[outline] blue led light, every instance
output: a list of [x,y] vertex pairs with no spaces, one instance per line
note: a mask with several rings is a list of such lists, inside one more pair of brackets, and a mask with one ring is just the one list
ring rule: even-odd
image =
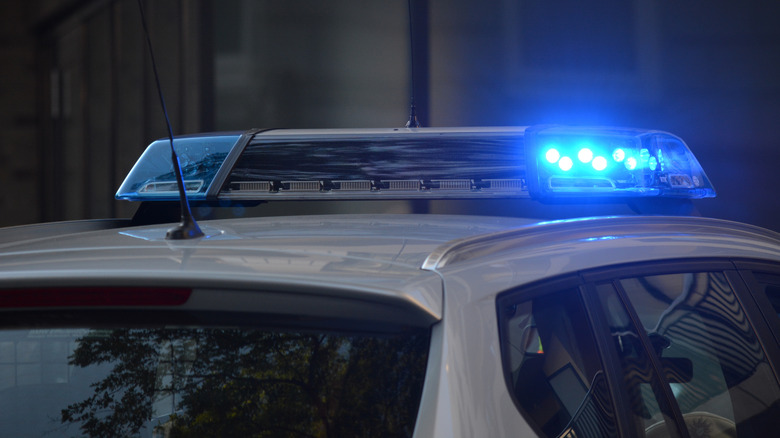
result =
[[636,158],[632,157],[628,157],[625,161],[625,166],[627,170],[635,170],[637,167],[637,163],[638,165]]
[[586,147],[579,150],[578,154],[578,158],[582,163],[586,163],[591,162],[593,158],[593,154],[592,150]]
[[554,148],[551,148],[546,151],[545,157],[548,162],[552,164],[557,163],[560,158],[560,154],[558,150]]
[[652,155],[649,159],[648,164],[648,166],[650,170],[654,171],[657,169],[658,163],[657,159],[654,157]]
[[598,157],[593,158],[592,163],[593,168],[598,171],[602,171],[606,169],[607,167],[607,160],[605,157],[601,156],[596,156]]
[[568,171],[572,169],[573,163],[572,159],[570,157],[564,156],[559,160],[558,164],[561,170],[566,171]]
[[616,148],[613,152],[612,156],[615,162],[622,162],[626,157],[626,153],[624,149],[620,148]]

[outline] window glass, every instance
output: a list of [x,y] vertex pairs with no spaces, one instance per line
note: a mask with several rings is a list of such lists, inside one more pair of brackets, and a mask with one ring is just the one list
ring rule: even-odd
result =
[[[752,327],[724,274],[716,272],[643,276],[619,280],[649,339],[650,349],[659,359],[666,380],[683,415],[691,436],[766,436],[776,431],[777,419],[780,414],[780,388]],[[662,436],[653,430],[663,427],[648,425],[648,436]]]
[[776,314],[780,317],[780,276],[774,274],[756,273],[754,275],[761,286],[765,294],[769,300]]
[[521,410],[530,421],[548,437],[566,436],[589,437],[617,436],[614,413],[606,380],[585,311],[576,288],[527,300],[514,300],[512,295],[500,299],[503,356],[513,394]]
[[429,338],[428,331],[369,336],[327,332],[232,328],[107,328],[14,329],[0,331],[0,436],[196,436],[297,436],[404,437],[412,434],[423,383]]
[[611,339],[617,353],[623,373],[622,377],[624,390],[628,393],[628,408],[636,424],[641,424],[644,429],[658,423],[663,424],[672,421],[672,408],[664,398],[661,383],[655,376],[645,348],[641,340],[640,334],[633,323],[629,313],[620,299],[613,285],[610,283],[597,286],[598,296],[603,308],[611,334]]

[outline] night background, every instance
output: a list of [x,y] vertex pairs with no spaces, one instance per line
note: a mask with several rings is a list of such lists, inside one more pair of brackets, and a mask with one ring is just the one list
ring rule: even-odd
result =
[[[719,195],[696,203],[703,215],[743,221],[779,230],[780,207],[775,189],[780,185],[780,25],[780,2],[659,2],[644,0],[582,2],[530,0],[515,1],[413,0],[416,101],[423,126],[527,125],[544,123],[610,125],[666,130],[682,137],[698,157]],[[175,134],[256,128],[401,127],[407,122],[410,84],[409,17],[406,0],[325,1],[319,0],[146,0],[146,12]],[[135,206],[112,200],[117,188],[148,142],[166,135],[135,0],[31,0],[0,3],[0,136],[0,226],[88,218],[130,216]]]

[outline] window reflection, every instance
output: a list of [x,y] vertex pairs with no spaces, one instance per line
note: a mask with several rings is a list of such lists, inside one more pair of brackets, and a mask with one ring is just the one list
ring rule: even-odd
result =
[[576,289],[547,295],[515,303],[510,297],[502,299],[503,318],[501,325],[505,341],[504,350],[504,360],[511,373],[512,391],[522,411],[547,437],[594,437],[617,436],[612,403],[604,375],[584,308]]
[[297,332],[223,328],[154,328],[101,330],[85,329],[46,330],[43,336],[35,330],[13,330],[0,332],[0,404],[0,436],[41,436],[47,434],[74,436],[312,436],[411,436],[421,393],[428,345],[428,332],[391,336],[361,336],[324,332]]
[[[760,436],[774,430],[776,418],[780,413],[780,389],[771,368],[752,328],[724,273],[714,272],[645,276],[623,279],[619,281],[651,342],[650,350],[656,354],[664,368],[665,378],[683,415],[690,434],[694,436],[706,429],[713,433],[719,432],[731,436]],[[688,372],[667,365],[690,363]]]

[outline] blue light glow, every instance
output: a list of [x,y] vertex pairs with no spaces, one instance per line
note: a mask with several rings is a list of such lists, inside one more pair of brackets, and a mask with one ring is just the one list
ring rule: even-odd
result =
[[573,162],[571,158],[566,156],[565,156],[561,158],[560,159],[558,163],[558,164],[561,170],[565,171],[569,171],[572,167],[573,166]]
[[643,166],[648,163],[650,156],[648,149],[644,148],[640,150],[640,164]]
[[606,169],[607,165],[607,160],[605,157],[601,156],[596,156],[598,157],[593,158],[592,163],[593,168],[598,171],[602,171]]
[[560,154],[558,150],[554,148],[551,148],[546,152],[545,157],[548,162],[552,164],[557,163],[560,158]]
[[653,171],[655,171],[657,167],[658,163],[657,159],[656,158],[651,156],[649,159],[648,164],[649,169]]
[[[570,197],[597,198],[603,196],[616,197],[659,196],[695,199],[715,196],[715,192],[692,154],[682,140],[670,134],[660,132],[618,128],[592,128],[586,127],[547,126],[527,128],[527,146],[526,161],[533,166],[528,168],[529,194],[540,199],[555,197]],[[543,155],[549,163],[543,160]]]
[[592,161],[593,157],[593,153],[591,149],[587,148],[583,148],[579,150],[578,155],[578,159],[583,163],[587,163]]

